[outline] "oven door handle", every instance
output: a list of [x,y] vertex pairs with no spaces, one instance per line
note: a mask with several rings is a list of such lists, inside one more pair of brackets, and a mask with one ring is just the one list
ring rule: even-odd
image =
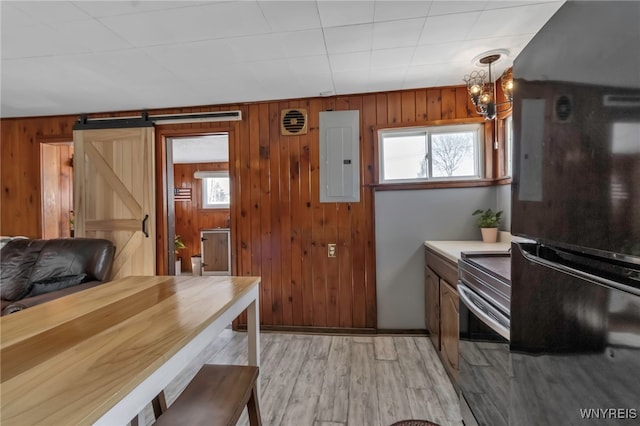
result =
[[508,326],[506,326],[499,321],[509,324],[509,319],[501,313],[495,308],[474,295],[474,292],[461,282],[458,282],[457,286],[459,293],[459,295],[466,307],[482,321],[505,339],[510,340],[510,331]]

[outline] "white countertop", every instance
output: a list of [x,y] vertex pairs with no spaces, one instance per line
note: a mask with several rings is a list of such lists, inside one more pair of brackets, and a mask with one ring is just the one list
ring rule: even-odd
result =
[[504,241],[493,243],[485,243],[482,241],[425,241],[424,245],[444,256],[453,262],[457,263],[461,256],[461,252],[474,251],[502,251],[506,252],[510,249],[511,245],[510,241]]

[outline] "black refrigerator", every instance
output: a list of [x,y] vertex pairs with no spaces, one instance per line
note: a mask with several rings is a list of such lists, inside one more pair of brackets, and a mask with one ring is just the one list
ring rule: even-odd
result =
[[532,240],[512,245],[509,424],[521,426],[568,425],[640,425],[640,2],[568,2],[564,4],[514,61],[513,152],[514,171],[512,186],[512,234]]

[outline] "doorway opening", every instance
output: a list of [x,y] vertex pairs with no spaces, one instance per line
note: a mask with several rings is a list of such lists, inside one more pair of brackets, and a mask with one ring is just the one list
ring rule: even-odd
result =
[[[167,174],[167,185],[170,189],[167,231],[170,251],[169,256],[169,270],[171,274],[199,275],[206,274],[215,262],[208,259],[212,251],[207,249],[208,245],[203,240],[203,232],[214,230],[226,232],[229,239],[231,224],[230,206],[232,193],[229,163],[229,132],[220,132],[204,135],[167,137],[167,162],[170,169]],[[230,251],[225,254],[230,259]],[[222,255],[216,251],[216,256]]]
[[41,198],[42,238],[45,239],[73,237],[74,227],[73,204],[73,156],[74,148],[72,140],[67,142],[40,143],[41,177]]

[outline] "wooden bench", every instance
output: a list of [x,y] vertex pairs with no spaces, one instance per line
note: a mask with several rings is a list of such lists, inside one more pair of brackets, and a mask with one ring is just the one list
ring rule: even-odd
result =
[[[257,383],[259,371],[258,367],[252,366],[228,365],[204,365],[171,406],[167,408],[164,393],[159,394],[152,403],[157,426],[172,426],[181,424],[193,426],[201,425],[214,426],[232,426],[236,424],[246,405],[251,426],[262,426],[257,391]],[[137,425],[137,418],[132,421],[132,425]]]

